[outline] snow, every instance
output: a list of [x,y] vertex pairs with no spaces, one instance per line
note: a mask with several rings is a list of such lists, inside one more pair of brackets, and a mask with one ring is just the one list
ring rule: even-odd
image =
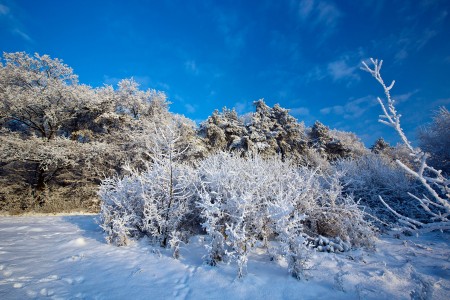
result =
[[194,236],[188,245],[182,245],[179,260],[173,260],[171,251],[152,246],[144,239],[124,248],[106,244],[101,228],[95,223],[95,215],[79,216],[50,216],[0,217],[0,299],[224,299],[432,299],[448,299],[450,292],[450,233],[428,233],[418,237],[404,237],[382,236],[376,243],[376,251],[359,249],[339,254],[315,252],[311,258],[308,281],[298,281],[288,275],[286,261],[271,261],[264,251],[257,249],[249,257],[247,277],[236,279],[237,266],[221,264],[215,267],[204,264],[202,258],[206,253],[203,236]]

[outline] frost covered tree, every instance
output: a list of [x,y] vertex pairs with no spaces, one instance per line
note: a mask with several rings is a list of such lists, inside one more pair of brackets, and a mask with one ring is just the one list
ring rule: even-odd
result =
[[[383,114],[378,121],[394,129],[398,134],[401,140],[408,150],[409,154],[417,165],[417,168],[411,167],[399,160],[396,161],[403,169],[407,173],[417,179],[427,192],[420,196],[410,193],[408,193],[411,198],[418,202],[422,209],[432,218],[430,223],[423,222],[402,215],[393,209],[380,196],[380,201],[397,217],[399,222],[406,226],[404,229],[411,231],[421,231],[450,229],[450,222],[449,218],[450,212],[450,181],[442,172],[429,165],[427,161],[429,154],[424,152],[418,148],[414,148],[404,133],[400,123],[400,119],[401,115],[397,113],[395,106],[395,102],[391,97],[390,92],[396,82],[394,81],[388,86],[385,84],[380,72],[383,61],[379,61],[371,58],[372,67],[369,67],[364,61],[362,69],[370,73],[380,84],[383,88],[386,98],[384,102],[380,97],[378,100],[383,112]],[[441,138],[445,139],[445,135]]]
[[332,160],[344,158],[350,158],[355,159],[364,155],[368,153],[367,149],[361,141],[354,133],[336,130],[330,130],[330,135],[333,139],[333,142],[328,145],[328,150],[331,155]]
[[[51,198],[55,201],[58,197],[61,207],[54,209],[64,209],[65,203],[64,196],[71,199],[69,190],[79,187],[80,196],[87,198],[95,198],[95,192],[89,188],[94,182],[85,179],[92,172],[96,172],[96,167],[105,161],[98,157],[94,160],[91,155],[101,155],[107,147],[101,143],[95,143],[88,145],[80,145],[78,139],[72,139],[74,120],[80,116],[80,112],[89,110],[98,98],[96,94],[90,87],[78,84],[77,77],[70,68],[60,60],[51,58],[47,55],[36,54],[32,57],[22,52],[17,53],[4,53],[0,73],[0,115],[3,126],[0,147],[2,167],[5,173],[1,180],[2,188],[0,194],[6,200],[5,209],[16,209],[19,200],[21,209],[43,205]],[[89,153],[83,153],[82,149]]]
[[251,153],[257,153],[264,157],[280,156],[284,159],[292,159],[304,165],[321,166],[327,168],[327,160],[331,162],[341,158],[359,157],[368,151],[354,133],[335,130],[331,130],[320,122],[316,122],[312,128],[305,128],[304,122],[299,122],[289,114],[289,110],[284,108],[277,104],[270,108],[262,98],[254,102],[255,112],[249,113],[244,116],[239,117],[235,111],[224,108],[221,113],[217,110],[204,122],[200,126],[198,133],[204,142],[209,153],[213,153],[217,151],[239,151],[244,155]]
[[375,142],[370,148],[370,149],[373,153],[378,154],[382,153],[390,149],[392,147],[381,137],[375,141]]
[[120,80],[118,84],[117,96],[116,94],[118,106],[117,111],[130,114],[134,119],[138,119],[142,116],[152,114],[158,114],[155,110],[155,104],[160,106],[163,108],[169,104],[166,99],[166,95],[162,92],[149,89],[145,91],[139,89],[139,85],[133,78]]
[[279,155],[285,158],[292,158],[300,160],[306,150],[306,140],[304,124],[299,122],[289,114],[289,110],[282,108],[277,104],[272,108],[266,105],[263,99],[254,102],[256,111],[243,117],[239,117],[235,111],[224,108],[222,112],[216,111],[204,122],[200,125],[199,134],[205,142],[210,152],[221,151],[240,151],[246,153],[257,153],[262,156],[266,157]]
[[235,110],[231,110],[224,107],[220,113],[217,109],[207,120],[200,124],[199,133],[200,137],[202,137],[210,151],[225,150],[248,150],[249,146],[249,142],[247,130],[237,114]]
[[282,108],[277,104],[272,108],[266,105],[263,99],[253,102],[257,111],[253,114],[250,122],[247,127],[249,132],[250,139],[253,143],[253,147],[252,151],[256,152],[265,157],[279,155],[283,158],[299,159],[303,155],[306,148],[306,141],[305,128],[303,123],[299,123],[294,117],[289,114],[289,110]]
[[32,57],[23,52],[3,53],[4,64],[0,69],[0,109],[3,119],[12,126],[19,127],[25,127],[28,131],[48,140],[56,137],[63,124],[73,118],[77,107],[83,99],[77,95],[78,79],[71,69],[60,60],[51,58],[47,55],[41,56],[37,54]]
[[0,180],[2,187],[0,193],[5,199],[0,208],[11,211],[15,211],[31,209],[39,209],[44,206],[43,210],[52,212],[65,210],[87,208],[96,203],[95,186],[90,177],[98,171],[95,167],[103,163],[104,153],[107,152],[108,146],[101,143],[81,143],[62,137],[57,137],[48,141],[33,135],[25,140],[19,133],[0,132],[0,158],[3,175]]
[[333,161],[344,158],[355,158],[360,156],[367,152],[367,151],[360,139],[354,134],[350,132],[346,132],[335,130],[331,130],[319,121],[316,121],[308,132],[309,136],[309,146],[317,151],[321,156],[329,161]]
[[[16,53],[4,53],[0,65],[0,125],[2,129],[0,135],[1,169],[0,209],[36,208],[36,203],[45,208],[52,202],[56,211],[64,209],[66,203],[75,200],[73,207],[80,204],[78,198],[95,199],[97,186],[104,177],[123,173],[122,165],[127,163],[133,168],[145,168],[145,164],[151,160],[147,152],[154,146],[155,136],[160,135],[153,129],[164,128],[170,122],[177,122],[177,131],[181,137],[177,144],[192,145],[184,154],[184,160],[194,160],[203,156],[205,151],[196,135],[194,123],[184,117],[171,114],[168,109],[169,103],[164,93],[153,90],[141,90],[137,82],[132,79],[125,79],[120,81],[117,88],[106,86],[96,89],[78,83],[78,78],[71,68],[58,59],[51,58],[47,55],[37,55],[31,56],[23,52]],[[59,207],[55,206],[59,200]]]

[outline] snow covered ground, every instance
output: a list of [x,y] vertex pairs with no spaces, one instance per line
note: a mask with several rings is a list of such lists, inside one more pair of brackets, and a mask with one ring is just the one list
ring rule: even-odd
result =
[[95,222],[95,216],[28,216],[24,217],[0,217],[0,299],[171,299],[389,299],[450,299],[450,233],[432,233],[419,237],[397,239],[389,236],[382,237],[376,244],[376,251],[359,250],[340,254],[314,253],[311,262],[310,280],[298,281],[289,276],[283,262],[270,261],[268,255],[255,252],[250,258],[247,277],[236,280],[236,268],[232,265],[209,266],[202,263],[202,257],[205,253],[201,236],[194,237],[191,243],[182,249],[180,261],[172,259],[169,252],[150,246],[144,239],[128,247],[117,247],[106,244],[101,230]]

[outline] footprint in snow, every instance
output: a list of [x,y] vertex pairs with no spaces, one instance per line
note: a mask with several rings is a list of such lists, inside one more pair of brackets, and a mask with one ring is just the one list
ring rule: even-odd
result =
[[73,278],[67,277],[60,279],[65,282],[66,282],[66,283],[71,285],[75,284],[79,284],[84,282],[84,277],[80,276]]
[[85,258],[84,254],[80,254],[78,255],[74,255],[63,258],[57,261],[60,262],[66,261],[69,262],[74,262],[79,261]]
[[173,295],[176,299],[186,299],[186,298],[190,291],[190,289],[187,284],[189,277],[190,279],[190,274],[188,275],[186,275],[181,278],[177,279],[175,282],[176,286],[175,284]]
[[46,296],[52,296],[54,293],[54,291],[46,288],[42,288],[44,289],[41,289],[39,293],[41,294],[39,295]]
[[41,279],[38,281],[39,283],[46,282],[50,282],[55,281],[60,279],[61,278],[57,275],[50,275],[45,278]]
[[130,277],[133,277],[138,274],[142,272],[143,270],[141,268],[137,268],[135,269],[131,272]]

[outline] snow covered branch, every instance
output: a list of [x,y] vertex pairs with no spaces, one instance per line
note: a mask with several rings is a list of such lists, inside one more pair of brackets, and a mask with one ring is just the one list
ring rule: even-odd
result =
[[418,166],[415,170],[399,160],[396,161],[403,169],[407,173],[415,178],[421,183],[428,193],[430,197],[424,195],[420,197],[410,194],[431,217],[432,222],[428,224],[424,224],[401,215],[396,212],[380,197],[381,202],[398,218],[398,221],[406,225],[409,229],[418,230],[422,228],[427,228],[427,230],[439,229],[441,230],[448,227],[450,211],[450,181],[444,176],[440,170],[437,170],[427,164],[427,159],[429,155],[418,148],[414,148],[405,135],[400,123],[400,119],[401,115],[397,113],[395,106],[395,102],[391,97],[390,92],[396,82],[394,81],[387,87],[380,73],[383,61],[371,58],[372,68],[363,61],[363,65],[362,70],[369,72],[382,86],[386,97],[385,101],[379,98],[378,101],[384,114],[380,116],[379,122],[394,128],[409,151],[410,155]]

